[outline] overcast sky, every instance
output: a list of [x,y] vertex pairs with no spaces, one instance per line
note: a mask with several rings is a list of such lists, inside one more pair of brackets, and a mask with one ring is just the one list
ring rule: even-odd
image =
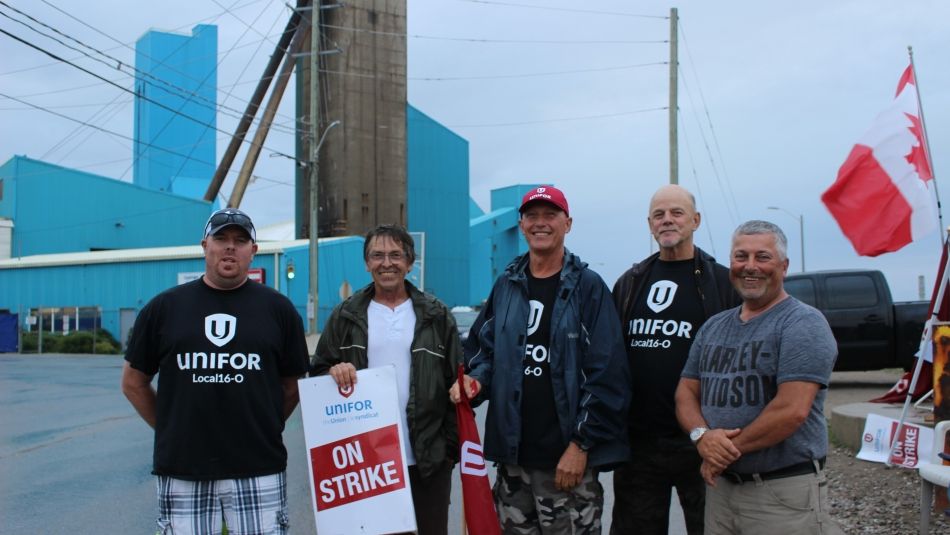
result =
[[[741,220],[767,218],[787,230],[792,272],[802,268],[797,215],[804,215],[807,269],[870,268],[885,271],[897,299],[916,299],[919,274],[932,286],[941,241],[937,233],[900,251],[872,259],[858,257],[820,201],[856,140],[892,99],[899,76],[908,63],[907,46],[912,44],[938,185],[949,196],[944,178],[950,173],[950,3],[937,1],[806,1],[789,4],[696,1],[662,2],[535,0],[412,0],[408,1],[409,102],[469,141],[472,197],[487,211],[490,189],[516,183],[552,182],[566,191],[575,223],[566,243],[611,284],[624,269],[652,251],[645,219],[650,194],[668,180],[669,8],[680,9],[680,182],[697,195],[704,222],[697,236],[698,245],[727,261],[730,233]],[[290,12],[284,3],[249,0],[168,0],[160,2],[36,0],[4,2],[65,33],[131,64],[134,41],[150,28],[184,31],[201,22],[219,25],[219,103],[242,110]],[[132,96],[0,34],[0,93],[132,137]],[[60,117],[0,97],[0,161],[19,154],[130,181],[131,141],[83,127]],[[243,205],[262,226],[292,218],[293,163],[265,151]],[[40,45],[131,89],[131,76],[83,57],[7,18],[0,18],[1,29]],[[274,131],[265,143],[272,151],[293,152],[293,135]],[[290,125],[293,114],[292,91],[288,91],[279,120]],[[233,131],[234,119],[219,114],[219,129]],[[218,155],[226,146],[226,134],[219,133]],[[1,3],[0,12],[18,16]]]

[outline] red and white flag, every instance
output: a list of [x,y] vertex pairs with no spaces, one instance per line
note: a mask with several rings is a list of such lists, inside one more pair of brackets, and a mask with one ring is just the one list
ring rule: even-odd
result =
[[460,450],[460,470],[462,486],[464,514],[468,532],[474,535],[500,535],[501,531],[494,504],[482,448],[474,415],[464,386],[463,375],[463,366],[459,364],[458,375],[458,384],[462,398],[456,405],[456,409]]
[[891,106],[880,114],[859,140],[840,169],[835,183],[821,196],[822,200],[860,256],[873,256],[895,251],[935,230],[938,222],[935,188],[933,182],[932,167],[928,156],[912,66],[908,66],[899,80],[896,96]]

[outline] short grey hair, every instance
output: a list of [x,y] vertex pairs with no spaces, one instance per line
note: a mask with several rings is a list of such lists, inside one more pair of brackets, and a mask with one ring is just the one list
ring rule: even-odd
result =
[[739,236],[747,235],[770,234],[775,235],[777,250],[782,260],[787,259],[787,239],[780,227],[768,221],[760,220],[750,220],[739,225],[734,232],[732,238],[733,244]]

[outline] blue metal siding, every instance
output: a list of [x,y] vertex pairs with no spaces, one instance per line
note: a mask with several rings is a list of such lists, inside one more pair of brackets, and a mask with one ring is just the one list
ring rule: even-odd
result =
[[17,182],[15,178],[17,166],[17,158],[12,158],[0,166],[0,181],[2,181],[2,196],[0,196],[0,218],[14,220],[15,216],[17,193]]
[[469,292],[469,258],[468,221],[465,216],[469,213],[469,173],[468,142],[412,106],[407,105],[407,124],[408,223],[411,231],[425,232],[426,240],[425,290],[435,295],[449,306],[472,304]]
[[[320,244],[318,274],[318,313],[317,328],[321,331],[334,307],[355,291],[370,283],[372,279],[366,269],[362,256],[363,238],[357,236],[337,239]],[[309,247],[303,246],[286,249],[281,272],[284,277],[282,282],[283,292],[291,298],[301,316],[306,319],[309,285]],[[286,280],[286,267],[288,259],[294,262],[296,277],[292,280]]]
[[216,151],[217,27],[210,25],[196,25],[190,36],[154,31],[147,32],[136,44],[136,72],[135,84],[137,96],[135,106],[134,183],[153,190],[175,192],[201,199],[215,169]]
[[16,189],[15,206],[10,206],[14,223],[11,255],[15,257],[55,253],[197,244],[201,238],[201,230],[212,209],[210,203],[146,189],[106,177],[69,169],[17,155],[0,167],[0,175],[6,184],[13,183]]
[[[177,284],[179,273],[204,272],[204,257],[197,256],[193,258],[44,267],[0,269],[0,308],[16,313],[39,307],[101,307],[102,326],[119,339],[119,310],[126,308],[140,310],[155,295]],[[342,300],[344,281],[355,291],[371,281],[362,259],[362,237],[352,237],[332,240],[320,243],[319,305],[318,327],[322,328],[332,308]],[[308,247],[289,247],[283,252],[257,254],[250,267],[265,269],[266,285],[273,287],[278,283],[280,291],[291,299],[302,319],[306,318],[308,275]],[[293,259],[297,276],[291,281],[286,278],[287,259]],[[279,264],[278,272],[274,273],[275,253]]]

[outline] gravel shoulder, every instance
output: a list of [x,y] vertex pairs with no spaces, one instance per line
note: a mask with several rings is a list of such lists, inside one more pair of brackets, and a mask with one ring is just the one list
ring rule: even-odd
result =
[[[903,534],[912,535],[918,533],[919,512],[920,480],[916,471],[856,459],[854,451],[831,444],[826,469],[829,480],[829,493],[832,515],[848,534],[883,534],[892,535]],[[826,414],[830,414],[831,409],[840,404],[865,401],[882,394],[900,378],[900,370],[888,370],[879,372],[847,372],[834,374],[826,402]],[[950,534],[950,517],[934,510],[932,517],[930,534]]]

